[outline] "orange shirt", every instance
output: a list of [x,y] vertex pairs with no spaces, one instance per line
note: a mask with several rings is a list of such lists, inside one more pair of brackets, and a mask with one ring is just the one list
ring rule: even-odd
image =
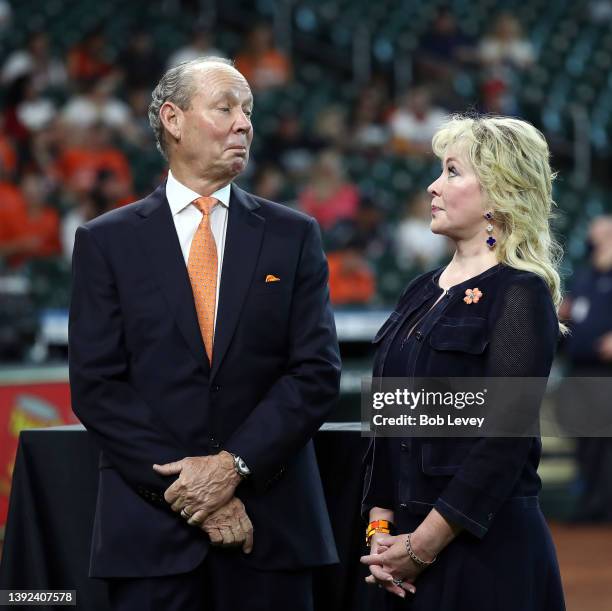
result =
[[258,57],[254,57],[246,53],[240,54],[236,59],[235,65],[237,70],[243,74],[253,89],[264,89],[285,84],[290,78],[291,67],[287,58],[278,51],[273,49]]
[[17,162],[17,158],[14,147],[6,136],[0,133],[0,166],[10,173],[15,171]]
[[68,58],[68,70],[70,78],[76,80],[89,80],[98,79],[105,76],[110,73],[112,69],[112,65],[105,61],[96,58],[87,50],[80,46],[78,46],[69,51]]
[[17,231],[17,228],[21,218],[22,212],[26,206],[20,189],[11,183],[7,182],[0,182],[0,245],[13,239]]
[[105,169],[114,173],[117,179],[131,186],[132,176],[128,161],[122,152],[116,149],[110,148],[99,150],[93,150],[77,148],[72,148],[64,151],[57,163],[56,168],[62,180],[68,182],[79,172],[90,172],[95,175],[101,170]]
[[[329,285],[331,302],[335,305],[362,304],[368,303],[375,295],[375,286],[374,275],[365,261],[360,265],[355,265],[355,257],[343,252],[334,252],[327,255],[329,270]],[[351,265],[346,265],[350,256]]]
[[46,205],[38,214],[31,214],[21,193],[16,187],[7,183],[0,183],[0,245],[20,239],[32,241],[23,253],[12,255],[9,259],[10,266],[18,266],[30,258],[47,257],[62,253],[59,235],[59,216],[56,210]]

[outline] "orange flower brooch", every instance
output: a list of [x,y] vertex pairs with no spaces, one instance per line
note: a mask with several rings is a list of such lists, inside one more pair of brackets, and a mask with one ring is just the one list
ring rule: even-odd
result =
[[467,289],[465,292],[465,296],[463,300],[466,304],[478,303],[479,299],[484,295],[477,287],[473,289]]

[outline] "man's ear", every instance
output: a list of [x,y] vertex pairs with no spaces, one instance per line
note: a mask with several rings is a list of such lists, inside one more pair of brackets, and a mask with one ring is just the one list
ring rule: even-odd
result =
[[180,141],[181,137],[183,121],[183,111],[172,102],[167,101],[160,107],[160,119],[168,135],[176,141]]

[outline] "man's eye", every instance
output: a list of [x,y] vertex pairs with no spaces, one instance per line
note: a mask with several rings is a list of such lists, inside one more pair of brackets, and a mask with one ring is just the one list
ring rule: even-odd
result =
[[220,107],[219,110],[221,110],[223,112],[229,112],[230,110],[230,108],[228,107]]
[[243,111],[245,115],[246,116],[250,118],[252,116],[253,112],[250,110],[245,110],[247,111]]

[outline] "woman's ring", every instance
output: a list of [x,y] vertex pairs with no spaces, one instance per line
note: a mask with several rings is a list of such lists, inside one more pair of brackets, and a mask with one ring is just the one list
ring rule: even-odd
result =
[[392,578],[393,583],[394,585],[400,587],[404,580],[403,579],[403,578]]

